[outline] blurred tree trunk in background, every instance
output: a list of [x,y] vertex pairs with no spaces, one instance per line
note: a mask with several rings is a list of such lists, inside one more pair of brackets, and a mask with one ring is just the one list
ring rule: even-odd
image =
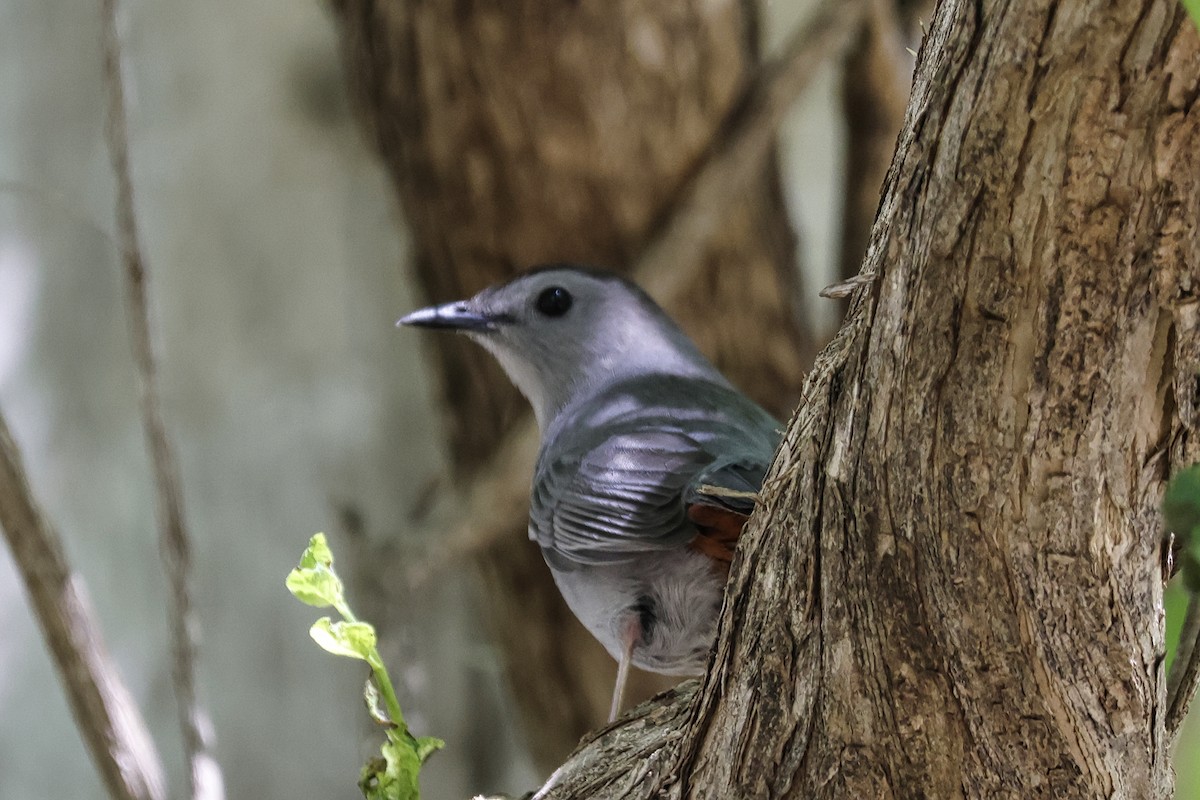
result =
[[841,98],[846,126],[846,149],[850,156],[846,161],[845,193],[843,203],[839,273],[843,280],[859,273],[879,204],[881,188],[891,162],[908,99],[912,67],[903,49],[909,37],[900,8],[891,0],[868,0],[869,13],[854,48],[847,56],[843,73]]
[[[626,271],[670,211],[679,190],[720,135],[757,60],[756,8],[749,2],[698,0],[495,0],[491,2],[335,0],[350,80],[371,137],[392,176],[415,241],[415,272],[430,302],[460,298],[542,262],[573,260]],[[773,161],[712,234],[684,303],[669,310],[735,383],[782,417],[798,399],[800,381],[814,349],[796,309],[795,249]],[[478,558],[492,629],[524,721],[533,755],[542,766],[557,765],[582,734],[604,720],[616,665],[565,608],[536,548],[527,541],[524,518],[512,519],[512,536]],[[455,481],[467,480],[482,467],[527,406],[490,357],[460,337],[429,337],[448,418],[445,422]],[[636,700],[663,684],[646,675],[631,692]]]

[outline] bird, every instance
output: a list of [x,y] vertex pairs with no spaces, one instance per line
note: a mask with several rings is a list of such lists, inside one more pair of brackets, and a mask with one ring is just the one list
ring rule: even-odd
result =
[[468,299],[422,308],[401,318],[396,324],[460,332],[489,350],[533,408],[541,438],[530,494],[529,538],[539,546],[558,589],[572,612],[618,663],[609,721],[619,713],[630,666],[661,674],[681,676],[701,674],[716,635],[717,620],[734,548],[753,507],[781,435],[778,421],[729,382],[657,303],[634,283],[614,273],[570,264],[551,264],[482,290]]

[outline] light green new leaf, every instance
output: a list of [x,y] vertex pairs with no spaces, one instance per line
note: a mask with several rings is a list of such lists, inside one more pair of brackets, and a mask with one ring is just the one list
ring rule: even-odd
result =
[[419,800],[418,774],[421,761],[407,736],[394,729],[388,732],[387,741],[381,746],[382,760],[376,759],[364,768],[360,781],[360,786],[367,800]]
[[[383,758],[373,758],[362,770],[359,785],[367,800],[419,800],[418,774],[421,764],[445,744],[435,737],[414,737],[407,729],[392,683],[376,647],[376,634],[372,626],[355,618],[345,598],[343,584],[332,569],[333,557],[323,534],[316,534],[311,539],[296,569],[287,576],[286,584],[292,594],[305,603],[319,607],[332,606],[344,619],[334,623],[329,616],[321,618],[310,627],[310,635],[317,644],[330,653],[366,661],[371,667],[373,679],[368,679],[364,697],[372,719],[388,726],[387,740],[381,749]],[[381,699],[387,711],[379,709]]]
[[418,800],[419,796],[418,775],[421,761],[417,752],[412,745],[411,738],[395,729],[388,730],[388,740],[381,748],[387,765],[386,772],[391,784],[399,790],[396,796],[397,800]]
[[358,786],[365,800],[382,800],[386,797],[382,793],[379,777],[386,769],[386,761],[381,758],[372,758],[365,764],[360,772]]
[[445,742],[437,737],[424,736],[415,739],[417,757],[422,765],[434,752],[445,748]]
[[340,606],[343,602],[343,586],[339,578],[322,565],[311,568],[298,568],[291,571],[284,582],[287,588],[296,598],[309,605],[320,608]]
[[312,536],[308,545],[301,557],[300,564],[300,569],[311,569],[317,566],[322,566],[328,569],[333,567],[333,556],[326,539],[325,534],[319,532]]
[[310,629],[310,635],[317,644],[330,653],[363,660],[370,662],[375,652],[376,636],[373,626],[364,622],[332,622],[329,617],[323,617],[315,622]]
[[333,557],[323,533],[318,533],[312,536],[302,556],[298,567],[290,572],[286,579],[285,583],[290,592],[304,603],[320,608],[335,606],[340,612],[344,605],[344,586],[332,569]]

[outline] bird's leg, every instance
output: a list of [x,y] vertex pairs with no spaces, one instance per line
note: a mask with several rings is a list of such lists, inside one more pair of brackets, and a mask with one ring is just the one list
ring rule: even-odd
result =
[[632,656],[633,649],[637,641],[641,639],[642,631],[639,616],[634,614],[623,624],[621,639],[622,648],[608,721],[613,722],[617,717],[622,702]]

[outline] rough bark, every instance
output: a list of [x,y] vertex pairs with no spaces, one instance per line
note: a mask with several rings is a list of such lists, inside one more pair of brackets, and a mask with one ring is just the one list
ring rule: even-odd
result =
[[700,688],[661,699],[582,748],[562,770],[549,797],[1167,797],[1171,783],[1164,718],[1161,534],[1157,506],[1168,471],[1200,458],[1200,107],[1200,38],[1175,1],[949,0],[940,6],[921,55],[914,92],[865,266],[877,280],[856,292],[847,325],[818,361],[731,574],[718,644]]
[[[680,188],[717,139],[732,112],[756,57],[754,21],[748,4],[686,0],[605,0],[456,3],[445,0],[412,3],[336,0],[348,68],[368,129],[394,179],[416,243],[416,273],[430,301],[458,298],[539,262],[573,260],[625,270],[656,231]],[[734,381],[778,413],[794,405],[804,366],[794,353],[809,347],[791,313],[792,242],[773,165],[768,165],[755,185],[713,231],[677,316]],[[479,558],[494,627],[536,756],[543,764],[557,763],[582,733],[604,718],[613,664],[566,610],[519,518],[512,519],[512,535]],[[457,338],[432,339],[456,478],[466,478],[483,466],[525,406],[489,357]]]

